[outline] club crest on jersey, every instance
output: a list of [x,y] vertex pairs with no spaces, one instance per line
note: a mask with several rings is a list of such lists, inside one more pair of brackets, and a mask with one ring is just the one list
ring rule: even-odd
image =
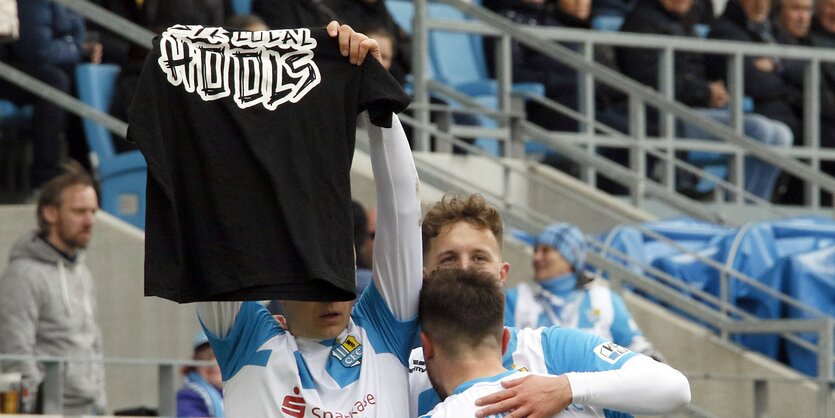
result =
[[337,358],[344,367],[350,368],[361,364],[362,360],[363,346],[356,339],[354,336],[349,335],[343,342],[332,351],[332,355]]
[[614,364],[624,355],[630,352],[630,350],[611,342],[607,342],[599,345],[594,349],[595,354],[603,360],[610,364]]

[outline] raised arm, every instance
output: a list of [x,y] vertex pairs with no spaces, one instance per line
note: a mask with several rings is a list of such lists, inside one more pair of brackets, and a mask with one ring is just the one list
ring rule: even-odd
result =
[[368,123],[371,159],[377,195],[378,216],[372,267],[374,284],[397,319],[402,321],[415,318],[417,314],[418,297],[422,281],[422,253],[421,249],[419,183],[413,158],[399,119],[393,114],[391,128],[381,128]]

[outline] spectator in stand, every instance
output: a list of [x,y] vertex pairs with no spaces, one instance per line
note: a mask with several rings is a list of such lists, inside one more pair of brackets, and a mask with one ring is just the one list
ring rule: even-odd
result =
[[644,336],[633,319],[622,298],[605,285],[594,281],[594,277],[585,272],[585,260],[588,247],[583,233],[575,226],[565,223],[556,223],[545,228],[536,238],[535,251],[533,259],[534,281],[522,284],[507,291],[505,315],[505,325],[520,328],[537,328],[557,325],[568,328],[575,328],[595,334],[624,347],[663,362],[663,357]]
[[[778,29],[778,40],[782,43],[790,45],[813,46],[829,48],[835,47],[835,35],[826,31],[823,21],[828,18],[828,24],[835,30],[835,0],[820,0],[817,5],[818,15],[813,19],[813,0],[784,0],[780,3],[775,20],[775,25]],[[835,63],[821,63],[821,77],[819,93],[820,129],[820,146],[830,148],[835,147],[835,87]],[[794,83],[802,89],[805,67],[802,63],[793,65]],[[835,161],[821,161],[821,170],[831,175],[835,175]],[[822,203],[825,207],[831,204],[831,196],[825,193]]]
[[[578,88],[579,75],[576,70],[515,42],[512,51],[512,70],[514,82],[532,82],[544,84],[547,97],[574,110],[579,110]],[[546,2],[533,0],[509,0],[495,3],[496,12],[518,23],[545,26],[581,29],[590,29],[591,0],[559,0]],[[528,119],[550,130],[577,131],[578,123],[572,118],[535,103],[529,103],[527,107]],[[619,114],[601,109],[597,112],[598,120],[625,133],[628,129],[628,121]],[[568,44],[564,46],[577,50],[580,46],[576,44]]]
[[243,15],[235,15],[227,19],[224,26],[230,28],[234,28],[252,31],[264,31],[269,29],[265,22],[256,15],[248,14]]
[[809,35],[812,45],[824,47],[835,48],[835,0],[817,0],[815,14],[811,24],[810,34]]
[[[93,63],[100,63],[103,51],[100,43],[87,41],[84,19],[79,14],[48,0],[18,1],[19,27],[19,40],[9,46],[8,56],[0,58],[28,74],[66,94],[72,94],[74,87],[74,67],[87,60]],[[34,104],[34,110],[31,127],[31,135],[33,153],[30,174],[30,187],[36,190],[53,177],[60,174],[65,138],[71,154],[81,159],[86,159],[86,144],[80,130],[68,130],[69,113],[59,106],[5,81],[0,81],[0,97],[19,104]]]
[[[751,97],[754,103],[754,111],[762,115],[785,123],[792,131],[796,143],[801,143],[803,139],[802,118],[802,91],[791,84],[787,78],[785,62],[770,56],[750,57],[744,59],[744,95]],[[769,19],[771,0],[730,0],[726,5],[724,13],[710,26],[709,38],[757,43],[776,44],[777,40]],[[726,55],[710,55],[706,58],[708,77],[712,80],[726,80],[728,64]]]
[[147,27],[153,31],[160,33],[166,28],[175,24],[181,24],[192,25],[196,24],[215,27],[224,25],[227,15],[227,8],[224,0],[143,0],[142,7]]
[[263,19],[270,29],[284,29],[302,27],[306,27],[325,26],[329,21],[336,20],[336,16],[334,12],[322,4],[322,0],[254,0],[252,4],[252,13],[257,15]]
[[365,246],[369,236],[369,226],[365,208],[355,200],[352,201],[354,234],[354,244],[356,260],[356,277],[357,295],[361,295],[365,289],[369,286],[372,281],[372,253],[365,253]]
[[390,34],[394,41],[393,45],[396,50],[389,71],[401,84],[405,84],[406,76],[411,73],[411,37],[401,28],[396,23],[386,7],[385,0],[323,0],[324,4],[328,6],[335,14],[338,21],[342,22],[366,33],[371,32],[379,32],[379,28]]
[[[385,69],[390,71],[390,73],[396,57],[399,55],[397,48],[397,41],[394,36],[389,31],[382,27],[373,27],[366,30],[362,28],[367,35],[378,42],[382,59],[381,63]],[[405,78],[402,80],[398,80],[401,84],[404,84]]]
[[177,391],[176,398],[177,417],[223,417],[222,388],[222,378],[220,369],[216,362],[216,358],[206,335],[203,331],[199,331],[193,342],[193,360],[210,361],[215,364],[203,366],[188,366],[183,368],[184,382],[181,388]]
[[[730,123],[730,113],[726,107],[731,100],[723,80],[709,81],[702,54],[694,52],[680,51],[675,53],[674,86],[676,100],[693,107],[705,116],[726,124]],[[627,15],[622,30],[628,32],[688,37],[697,37],[689,15],[694,0],[640,0],[633,10]],[[637,48],[617,48],[617,60],[623,73],[644,84],[657,88],[660,71],[658,50]],[[744,133],[763,144],[779,147],[790,147],[793,141],[792,132],[784,123],[756,114],[749,113],[744,116]],[[768,201],[771,197],[780,170],[754,157],[747,157],[745,163],[745,190]],[[709,135],[693,126],[685,125],[679,134],[686,137],[712,139]],[[682,184],[692,180],[689,176],[679,180],[679,190],[691,189],[693,184]],[[657,125],[658,112],[652,111],[650,125]]]
[[[106,406],[101,330],[96,322],[96,298],[95,285],[85,261],[85,249],[90,241],[98,207],[97,198],[92,179],[77,162],[67,166],[68,170],[43,185],[37,204],[38,230],[27,233],[16,242],[11,252],[8,266],[0,277],[0,353],[28,356],[66,357],[73,359],[62,366],[63,391],[62,408],[65,416],[104,414]],[[27,413],[40,412],[43,399],[38,396],[44,377],[44,366],[32,360],[2,362],[3,372],[21,372],[23,379],[22,411]]]

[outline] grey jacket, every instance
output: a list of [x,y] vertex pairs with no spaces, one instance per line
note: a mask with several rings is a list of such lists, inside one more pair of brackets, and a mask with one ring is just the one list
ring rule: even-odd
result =
[[[79,358],[103,358],[101,332],[95,320],[96,305],[94,284],[89,270],[85,264],[83,251],[72,262],[63,256],[35,233],[31,231],[18,240],[11,251],[9,264],[0,278],[0,353]],[[64,365],[63,402],[65,410],[103,412],[105,405],[104,369],[101,362],[69,361]],[[43,379],[43,367],[33,361],[3,361],[2,368],[3,372],[17,371],[22,373],[24,386],[29,389],[30,395],[24,404],[25,411],[32,408],[38,386]]]

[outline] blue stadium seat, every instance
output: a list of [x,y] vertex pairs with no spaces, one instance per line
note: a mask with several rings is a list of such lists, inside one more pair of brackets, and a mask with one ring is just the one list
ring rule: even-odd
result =
[[251,13],[252,3],[253,0],[231,0],[231,6],[233,11],[235,15],[249,14]]
[[31,123],[33,109],[33,105],[18,106],[8,100],[0,100],[0,167],[3,171],[2,177],[5,181],[4,187],[9,191],[28,192],[29,186],[29,151],[29,142],[26,133]]
[[601,31],[610,32],[615,32],[619,31],[622,26],[624,22],[624,17],[620,16],[612,15],[601,15],[599,16],[595,16],[592,20],[592,29]]
[[[147,166],[143,157],[139,151],[131,151],[117,154],[109,131],[101,125],[89,119],[84,119],[84,128],[93,161],[96,167],[101,191],[100,201],[103,210],[144,230],[145,223],[145,193]],[[107,112],[115,83],[120,71],[119,66],[103,64],[98,65],[84,64],[76,67],[77,88],[80,100],[98,110]]]
[[404,0],[389,0],[385,2],[387,9],[397,24],[406,32],[411,33],[412,31],[412,27],[414,11],[414,6],[412,1]]
[[[481,36],[458,32],[447,32],[434,30],[429,33],[429,56],[438,79],[443,82],[449,84],[467,94],[472,96],[487,95],[495,95],[498,88],[496,80],[489,78],[483,50]],[[463,12],[449,5],[438,3],[428,3],[428,14],[433,18],[464,21],[468,19]],[[544,95],[544,86],[537,83],[513,83],[512,90],[518,92],[527,92]]]

